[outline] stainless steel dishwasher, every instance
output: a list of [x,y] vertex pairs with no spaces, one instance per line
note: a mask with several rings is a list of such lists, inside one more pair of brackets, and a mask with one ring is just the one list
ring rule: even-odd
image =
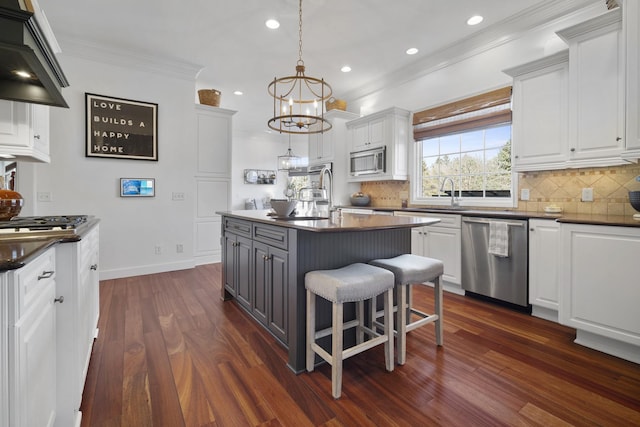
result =
[[[462,217],[462,288],[466,291],[504,301],[524,307],[528,307],[528,220],[521,220],[469,217]],[[507,257],[496,256],[490,253],[489,248],[490,222],[502,222],[507,223],[509,252]]]

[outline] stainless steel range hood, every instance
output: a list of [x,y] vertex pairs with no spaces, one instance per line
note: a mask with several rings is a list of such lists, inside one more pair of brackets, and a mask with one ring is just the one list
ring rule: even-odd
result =
[[[69,85],[52,50],[35,18],[30,6],[30,2],[22,0],[0,0],[0,99],[4,99],[29,103],[35,103],[69,108],[62,95],[61,88]],[[17,70],[28,73],[31,77],[21,77],[16,74]]]

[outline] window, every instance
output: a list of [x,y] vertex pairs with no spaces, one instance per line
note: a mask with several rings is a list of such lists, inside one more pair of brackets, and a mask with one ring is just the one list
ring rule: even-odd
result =
[[[515,174],[511,172],[511,130],[510,87],[503,89],[502,101],[486,108],[465,109],[464,100],[455,103],[455,108],[444,106],[414,114],[414,136],[416,143],[414,154],[412,181],[412,204],[450,205],[452,186],[461,205],[478,206],[513,207],[514,203]],[[488,102],[478,102],[478,97],[473,97],[474,103],[485,107]],[[436,114],[444,110],[453,111],[442,115]]]

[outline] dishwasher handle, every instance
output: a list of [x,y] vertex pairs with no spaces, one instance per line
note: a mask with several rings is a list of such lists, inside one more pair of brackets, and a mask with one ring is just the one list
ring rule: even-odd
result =
[[[485,219],[476,219],[462,218],[462,221],[467,223],[488,224],[492,221],[491,220]],[[525,226],[525,222],[507,222],[508,227],[509,226],[518,227],[523,227]],[[500,221],[503,222],[505,221]]]

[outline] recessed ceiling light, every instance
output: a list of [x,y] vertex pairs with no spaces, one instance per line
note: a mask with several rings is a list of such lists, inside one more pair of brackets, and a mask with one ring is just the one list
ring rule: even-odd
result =
[[237,96],[243,95],[243,92],[239,90],[237,90],[233,92],[234,94],[235,95],[239,95]]
[[483,17],[479,15],[477,15],[470,17],[467,21],[467,25],[474,26],[472,25],[476,25],[482,22],[484,18]]
[[418,49],[416,48],[410,48],[406,50],[406,54],[410,55],[414,55],[414,54],[418,53]]
[[33,76],[28,72],[21,70],[16,70],[12,72],[18,76],[24,78],[32,78]]
[[341,70],[342,72],[347,73],[351,71],[351,67],[347,65],[346,65],[341,68]]
[[271,29],[275,29],[279,28],[280,24],[277,20],[273,19],[270,19],[265,22],[265,24],[266,26]]

